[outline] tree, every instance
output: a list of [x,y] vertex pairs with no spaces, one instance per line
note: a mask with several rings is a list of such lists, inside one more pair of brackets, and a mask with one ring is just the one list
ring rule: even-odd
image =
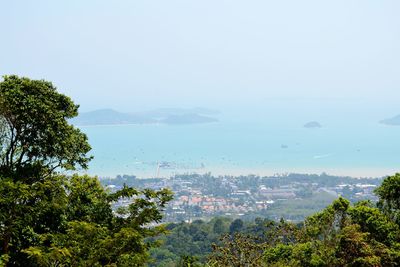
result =
[[[164,226],[149,227],[149,223],[159,223],[162,217],[161,211],[172,196],[169,190],[154,191],[146,189],[141,191],[127,187],[114,193],[107,193],[95,177],[73,175],[69,180],[67,186],[69,193],[66,197],[65,207],[67,218],[65,222],[65,230],[51,233],[47,232],[40,235],[38,244],[25,249],[23,252],[27,254],[33,262],[43,265],[60,264],[70,266],[143,266],[149,258],[149,249],[157,244],[156,242],[146,241],[146,238],[153,237],[165,232]],[[130,205],[117,211],[117,216],[113,215],[111,204],[122,198],[134,198]]]
[[225,232],[225,228],[223,220],[221,218],[217,218],[214,222],[213,227],[213,233],[217,234],[218,235],[219,235]]
[[184,255],[185,256],[181,256],[179,261],[177,265],[177,267],[201,267],[201,264],[198,263],[198,259],[196,257],[192,256]]
[[351,224],[353,225],[346,226],[341,232],[339,236],[338,248],[337,249],[336,256],[339,260],[339,264],[342,266],[381,266],[381,259],[376,253],[371,243],[368,239],[368,233],[361,232],[360,226],[356,224]]
[[377,204],[381,211],[385,213],[389,217],[400,226],[400,173],[398,173],[393,176],[388,176],[390,177],[385,178],[381,185],[375,191],[379,198],[378,204]]
[[[4,192],[0,207],[0,227],[1,253],[7,255],[10,251],[11,240],[14,248],[30,242],[26,239],[33,238],[32,227],[28,230],[24,225],[37,221],[38,216],[44,215],[42,208],[54,205],[51,203],[58,203],[53,198],[58,189],[52,190],[52,184],[61,182],[56,178],[50,177],[56,169],[64,169],[73,170],[78,166],[86,168],[90,158],[86,154],[90,149],[86,136],[78,129],[69,124],[67,120],[77,115],[78,106],[74,104],[70,98],[57,92],[55,87],[49,82],[42,80],[33,80],[12,76],[5,76],[0,85],[0,189]],[[41,227],[50,229],[54,221],[47,219]],[[29,236],[29,238],[19,238],[23,236]]]
[[387,216],[369,202],[364,202],[357,203],[357,204],[349,209],[349,214],[351,217],[352,222],[358,224],[362,232],[368,232],[371,238],[386,245],[390,246],[390,245],[400,241],[400,227]]
[[[157,191],[147,189],[139,190],[125,186],[121,190],[111,193],[103,188],[96,177],[74,175],[70,176],[63,175],[61,171],[87,167],[91,157],[86,156],[90,149],[86,135],[67,121],[78,115],[78,106],[74,104],[70,98],[57,92],[55,88],[50,82],[6,75],[0,85],[0,255],[0,265],[17,266],[142,266],[148,258],[148,250],[157,242],[147,242],[146,238],[155,236],[165,232],[163,226],[150,226],[161,222],[164,206],[172,197],[172,193],[165,189]],[[131,203],[126,207],[113,212],[113,205],[122,199],[130,199]]]
[[229,228],[229,231],[232,235],[233,234],[240,231],[243,227],[243,221],[240,219],[235,219],[231,224]]
[[226,235],[221,238],[222,245],[213,244],[213,251],[209,258],[208,264],[211,266],[220,267],[224,266],[247,267],[265,266],[263,263],[263,253],[266,248],[266,244],[257,242],[253,237],[248,235],[244,235],[240,233],[237,233],[233,235]]
[[12,75],[13,76],[4,76],[4,80],[0,84],[0,171],[3,176],[9,176],[15,180],[24,179],[31,183],[36,181],[33,176],[37,179],[43,178],[50,173],[58,168],[63,169],[73,170],[78,166],[86,168],[91,157],[86,156],[90,149],[86,135],[68,123],[68,119],[75,117],[78,113],[78,105],[74,104],[70,98],[57,92],[52,83],[42,80],[33,80]]
[[400,229],[398,225],[371,203],[367,201],[360,202],[352,206],[349,201],[343,198],[339,198],[323,210],[307,218],[303,223],[295,224],[282,220],[278,223],[274,222],[265,224],[265,235],[246,236],[244,239],[240,232],[234,236],[226,236],[220,245],[215,245],[209,263],[213,266],[397,266],[400,261]]

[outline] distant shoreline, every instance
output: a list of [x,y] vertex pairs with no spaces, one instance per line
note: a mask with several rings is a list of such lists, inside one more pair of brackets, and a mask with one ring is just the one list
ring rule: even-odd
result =
[[73,124],[74,126],[79,128],[82,127],[101,127],[106,126],[104,127],[117,126],[124,126],[141,125],[167,125],[169,124],[159,123],[118,123],[114,124],[86,124],[88,125]]
[[138,113],[125,113],[110,109],[101,109],[83,113],[72,119],[71,120],[72,124],[81,125],[107,125],[130,124],[159,124],[157,123],[172,125],[201,124],[210,123],[219,121],[219,119],[213,116],[218,114],[218,112],[202,108],[196,108],[192,109],[161,109]]
[[[278,175],[298,174],[309,175],[320,175],[324,173],[331,176],[346,177],[357,179],[371,179],[380,178],[392,175],[400,171],[386,169],[376,170],[369,170],[363,169],[363,172],[359,169],[336,170],[332,169],[328,170],[316,169],[309,169],[309,171],[298,169],[293,169],[285,171],[280,171],[242,168],[235,170],[231,168],[220,168],[207,168],[202,171],[197,170],[189,171],[191,170],[180,171],[162,170],[159,178],[167,178],[171,177],[175,174],[203,174],[210,173],[215,176],[232,176],[236,177],[245,176],[250,176],[252,175],[262,177],[266,177]],[[112,178],[122,174],[133,175],[140,179],[151,178],[155,178],[155,171],[125,173],[124,171],[115,174],[109,173],[100,174],[93,172],[91,172],[89,167],[89,171],[85,173],[103,178]]]
[[155,125],[178,126],[197,125],[203,125],[219,123],[219,121],[213,121],[215,122],[196,123],[180,123],[182,124],[174,123],[163,123],[159,122],[149,123],[126,123],[106,124],[89,124],[85,125],[81,124],[73,124],[75,128],[76,127],[80,128],[83,127],[99,127],[106,126],[104,127],[117,126],[124,126],[141,125],[139,126],[148,125]]

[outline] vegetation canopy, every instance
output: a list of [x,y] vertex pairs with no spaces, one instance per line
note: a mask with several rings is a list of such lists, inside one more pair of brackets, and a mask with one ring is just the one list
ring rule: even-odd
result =
[[[86,154],[91,150],[86,135],[67,121],[78,115],[78,108],[68,96],[58,93],[52,83],[42,80],[33,80],[12,75],[4,77],[0,85],[0,251],[0,266],[143,266],[148,259],[148,250],[158,242],[145,241],[149,237],[153,237],[165,231],[163,226],[154,226],[162,220],[162,210],[173,195],[169,190],[138,190],[125,185],[120,191],[110,192],[101,185],[96,177],[75,175],[69,176],[62,174],[62,170],[75,170],[79,168],[87,168],[91,157]],[[114,211],[113,206],[122,199],[129,199],[129,205]]]
[[90,149],[86,136],[78,129],[69,124],[67,120],[78,115],[78,106],[74,104],[70,98],[57,92],[52,83],[42,80],[33,80],[26,78],[22,78],[14,76],[5,76],[0,85],[0,170],[4,174],[22,178],[22,176],[37,174],[38,168],[42,171],[48,173],[58,168],[73,170],[78,166],[86,168],[91,157],[85,156]]

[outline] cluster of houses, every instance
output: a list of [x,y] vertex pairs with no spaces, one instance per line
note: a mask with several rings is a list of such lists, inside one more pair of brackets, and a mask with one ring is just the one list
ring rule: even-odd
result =
[[[283,201],[293,199],[301,200],[306,197],[305,191],[312,195],[314,192],[323,191],[330,194],[334,197],[343,196],[354,202],[359,200],[366,199],[374,200],[377,197],[373,193],[378,184],[358,183],[341,183],[329,186],[317,183],[305,183],[294,181],[276,186],[270,186],[262,183],[249,184],[249,186],[245,186],[235,177],[230,178],[224,177],[216,183],[211,183],[203,182],[197,178],[179,177],[172,178],[142,179],[135,179],[138,187],[155,189],[166,188],[170,188],[174,193],[174,198],[169,204],[165,211],[165,220],[170,221],[188,221],[198,218],[204,218],[216,216],[239,216],[253,212],[259,213],[269,208],[277,201]],[[129,199],[124,199],[120,203],[116,203],[116,207],[121,206],[125,206],[129,204]],[[119,186],[107,185],[113,189],[118,189]]]

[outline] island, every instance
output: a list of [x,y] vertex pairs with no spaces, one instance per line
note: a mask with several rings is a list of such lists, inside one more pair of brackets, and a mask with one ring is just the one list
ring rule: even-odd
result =
[[387,119],[385,119],[379,122],[382,124],[394,126],[400,126],[400,115],[397,115],[397,116]]
[[309,122],[305,124],[304,123],[304,128],[314,129],[316,128],[320,128],[322,127],[320,123],[316,121],[311,121]]
[[163,109],[159,109],[143,112],[129,113],[125,113],[110,109],[103,109],[81,113],[78,117],[71,120],[72,124],[79,126],[114,125],[137,124],[160,124],[175,125],[196,124],[200,124],[218,122],[218,120],[215,116],[220,112],[204,108],[181,109],[173,108],[165,108]]

